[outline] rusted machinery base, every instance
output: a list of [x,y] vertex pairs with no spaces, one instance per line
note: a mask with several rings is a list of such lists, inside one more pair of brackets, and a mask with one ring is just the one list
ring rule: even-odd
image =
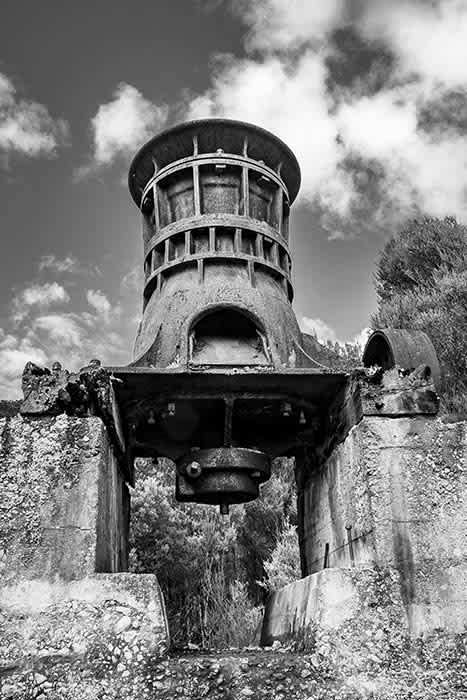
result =
[[262,452],[252,449],[231,447],[223,448],[191,450],[177,465],[176,484],[176,494],[177,500],[213,504],[219,504],[222,512],[227,512],[226,507],[230,504],[251,501],[259,496],[259,484],[267,480],[270,476],[270,463],[268,457]]
[[347,386],[347,376],[339,373],[329,373],[303,369],[278,371],[250,370],[193,371],[159,370],[143,367],[108,367],[111,374],[114,396],[124,432],[130,461],[137,457],[167,457],[177,464],[177,498],[182,501],[218,504],[225,510],[229,504],[252,500],[259,496],[259,484],[267,480],[270,474],[270,460],[277,456],[293,455],[297,448],[316,442],[327,430],[329,407],[341,403]]

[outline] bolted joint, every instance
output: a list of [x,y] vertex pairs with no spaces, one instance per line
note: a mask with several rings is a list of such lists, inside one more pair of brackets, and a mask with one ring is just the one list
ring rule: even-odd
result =
[[200,477],[202,472],[202,468],[199,462],[195,461],[191,462],[186,466],[185,471],[187,477],[192,479],[196,479]]
[[230,448],[197,449],[194,454],[192,450],[178,462],[176,477],[176,492],[177,500],[182,501],[216,504],[225,507],[230,504],[246,502],[257,498],[259,491],[259,484],[267,480],[270,475],[270,463],[268,457],[262,452],[253,449],[228,447]]

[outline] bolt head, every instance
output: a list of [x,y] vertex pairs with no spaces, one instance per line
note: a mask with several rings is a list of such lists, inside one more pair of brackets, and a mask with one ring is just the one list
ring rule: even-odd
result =
[[192,478],[197,478],[201,475],[202,469],[202,468],[199,462],[195,461],[194,461],[189,464],[188,464],[186,468],[186,475]]

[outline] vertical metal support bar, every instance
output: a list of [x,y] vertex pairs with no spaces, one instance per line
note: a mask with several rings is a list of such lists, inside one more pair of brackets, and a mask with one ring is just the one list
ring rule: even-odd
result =
[[279,253],[279,247],[277,242],[274,242],[272,248],[272,260],[273,264],[279,267],[280,266]]
[[215,227],[210,227],[209,230],[209,252],[214,253],[216,249],[216,231]]
[[167,264],[169,261],[170,241],[170,238],[166,238],[164,242],[164,264]]
[[198,280],[199,284],[203,284],[204,280],[204,260],[202,259],[198,259],[197,263],[198,269]]
[[200,199],[200,186],[199,169],[198,165],[194,165],[193,170],[194,204],[195,216],[199,216],[201,214]]
[[153,187],[154,210],[155,230],[157,233],[160,228],[160,215],[159,206],[158,189],[158,185],[155,183]]
[[287,200],[286,205],[286,214],[284,217],[284,208],[283,206],[283,211],[281,225],[281,234],[284,239],[288,242],[289,238],[289,219],[290,207]]
[[277,222],[277,228],[281,236],[283,236],[283,192],[281,187],[279,186],[276,192],[276,202],[275,202]]
[[154,247],[151,251],[150,256],[150,272],[151,274],[154,272],[155,268],[155,261],[156,257],[155,253],[155,249]]
[[193,136],[193,155],[196,156],[199,154],[198,140],[198,136],[199,135],[195,134]]
[[256,281],[254,264],[253,260],[249,260],[248,263],[248,272],[250,283],[253,288],[256,287]]
[[235,229],[234,246],[234,252],[237,254],[241,253],[241,239],[242,229],[238,228]]
[[185,231],[185,256],[187,256],[191,254],[191,230],[187,230],[189,231]]
[[243,216],[250,216],[249,197],[249,176],[247,167],[242,167],[242,184],[243,206]]
[[161,291],[162,281],[162,273],[159,273],[157,277],[157,291],[159,292]]
[[263,241],[263,237],[261,233],[257,233],[256,235],[255,244],[255,248],[256,256],[260,258],[264,258]]

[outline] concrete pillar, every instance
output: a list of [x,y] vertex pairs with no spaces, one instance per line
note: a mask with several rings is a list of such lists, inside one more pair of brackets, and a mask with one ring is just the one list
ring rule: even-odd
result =
[[63,414],[56,416],[26,417],[19,415],[0,419],[0,447],[2,454],[0,465],[0,563],[3,581],[23,579],[54,579],[58,577],[66,581],[80,578],[98,572],[117,572],[126,570],[128,561],[128,535],[130,504],[128,488],[104,423],[97,416],[73,417]]
[[152,659],[167,652],[169,642],[164,603],[156,576],[126,573],[128,561],[129,492],[122,454],[117,447],[115,435],[101,418],[95,415],[78,416],[37,414],[28,416],[17,413],[0,419],[0,696],[7,698],[32,698],[44,692],[54,697],[91,697],[134,698],[147,692],[148,683],[144,670]]
[[[447,423],[437,416],[438,400],[434,386],[414,373],[402,378],[396,369],[385,374],[380,383],[361,379],[357,393],[351,383],[340,408],[331,407],[327,433],[321,443],[297,455],[297,473],[299,532],[303,579],[275,594],[269,602],[262,637],[269,642],[288,635],[294,636],[318,624],[326,611],[318,601],[326,598],[328,589],[321,590],[321,582],[346,580],[344,603],[363,589],[358,581],[371,580],[368,571],[385,572],[397,587],[392,586],[389,603],[397,613],[393,619],[412,636],[426,635],[439,628],[453,634],[467,631],[467,511],[467,422]],[[376,597],[380,584],[377,576],[374,591]],[[348,608],[341,620],[347,620]]]

